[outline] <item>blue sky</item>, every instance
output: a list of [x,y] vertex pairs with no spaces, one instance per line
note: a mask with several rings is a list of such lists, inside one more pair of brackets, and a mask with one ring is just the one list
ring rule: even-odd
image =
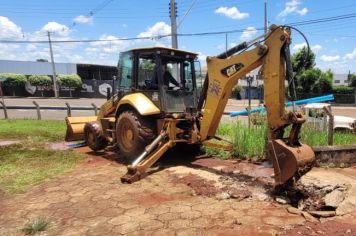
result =
[[[156,40],[154,36],[170,33],[170,22],[168,8],[168,0],[80,0],[72,1],[66,0],[56,1],[34,0],[29,1],[19,0],[1,0],[0,5],[0,40],[47,40],[46,32],[51,31],[54,40],[90,39],[109,39],[135,37],[152,37],[152,40],[121,41],[88,43],[60,44],[54,44],[55,61],[60,62],[74,62],[116,65],[118,58],[119,52],[135,47],[154,45],[161,45],[170,46],[170,38]],[[263,8],[264,0],[176,0],[178,9],[178,33],[194,33],[242,29],[246,32],[228,34],[228,44],[231,46],[263,33],[260,29],[263,25]],[[356,18],[349,18],[343,20],[302,26],[298,28],[304,32],[317,56],[317,66],[324,70],[331,68],[336,73],[356,72]],[[278,24],[282,24],[348,14],[356,12],[356,2],[352,0],[327,1],[323,0],[268,0],[268,22]],[[223,51],[225,47],[225,34],[207,36],[179,37],[178,41],[179,48],[200,53],[200,59],[204,61],[206,55],[215,55]],[[49,59],[48,44],[8,44],[0,43],[0,59],[19,60],[35,60],[40,58]],[[293,38],[292,52],[301,47],[304,42],[300,36],[294,33]],[[182,19],[192,3],[194,3],[189,13]],[[94,13],[91,17],[90,11]]]

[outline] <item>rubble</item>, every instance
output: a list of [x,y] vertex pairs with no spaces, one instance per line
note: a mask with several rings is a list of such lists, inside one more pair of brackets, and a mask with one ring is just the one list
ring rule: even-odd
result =
[[334,211],[309,211],[310,214],[316,217],[324,217],[322,218],[332,217],[336,215],[336,212]]
[[281,204],[290,204],[290,199],[287,198],[282,196],[277,196],[275,199],[275,201]]
[[315,223],[319,223],[319,220],[310,214],[311,213],[306,212],[302,211],[304,212],[301,212],[303,217],[309,222]]
[[346,194],[345,191],[341,191],[338,189],[337,189],[333,191],[324,196],[325,205],[330,207],[337,208],[344,199]]
[[288,207],[287,210],[289,213],[297,215],[302,215],[302,211],[294,207]]

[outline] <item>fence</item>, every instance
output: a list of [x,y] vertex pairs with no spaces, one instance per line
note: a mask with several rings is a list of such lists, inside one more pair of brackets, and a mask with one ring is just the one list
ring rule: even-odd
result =
[[11,109],[15,110],[19,109],[28,110],[36,110],[37,115],[37,119],[40,120],[42,119],[41,112],[43,110],[66,110],[67,112],[67,116],[70,117],[72,116],[72,111],[74,110],[87,111],[93,110],[95,116],[97,115],[99,108],[93,103],[91,103],[91,106],[70,106],[70,104],[66,102],[66,106],[41,106],[35,101],[31,102],[35,105],[32,106],[26,105],[14,106],[15,105],[7,106],[4,102],[0,101],[1,107],[4,113],[4,115],[5,119],[9,119],[8,113],[7,111]]

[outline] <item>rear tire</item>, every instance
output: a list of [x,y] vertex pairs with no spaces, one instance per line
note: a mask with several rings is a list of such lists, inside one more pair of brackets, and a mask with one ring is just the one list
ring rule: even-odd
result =
[[85,141],[88,146],[94,151],[99,151],[107,147],[108,143],[108,142],[104,135],[101,127],[99,123],[100,122],[95,121],[93,122],[89,122],[85,124],[84,131]]
[[126,161],[132,161],[136,158],[143,152],[145,147],[151,142],[152,142],[156,135],[154,121],[148,117],[144,117],[140,115],[133,111],[125,111],[119,115],[116,126],[116,139],[120,154],[124,157]]

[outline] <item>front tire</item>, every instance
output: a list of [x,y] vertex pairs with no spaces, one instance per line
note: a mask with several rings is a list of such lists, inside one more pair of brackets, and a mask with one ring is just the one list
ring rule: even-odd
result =
[[101,150],[108,146],[108,142],[103,133],[102,129],[99,123],[100,122],[95,121],[93,122],[89,122],[85,124],[84,131],[85,141],[86,143],[92,150],[96,152]]
[[148,117],[141,116],[135,112],[131,111],[125,111],[119,115],[116,126],[116,138],[120,153],[127,161],[131,161],[138,157],[144,150],[145,147],[151,142],[152,142],[156,135],[155,128],[153,120]]

